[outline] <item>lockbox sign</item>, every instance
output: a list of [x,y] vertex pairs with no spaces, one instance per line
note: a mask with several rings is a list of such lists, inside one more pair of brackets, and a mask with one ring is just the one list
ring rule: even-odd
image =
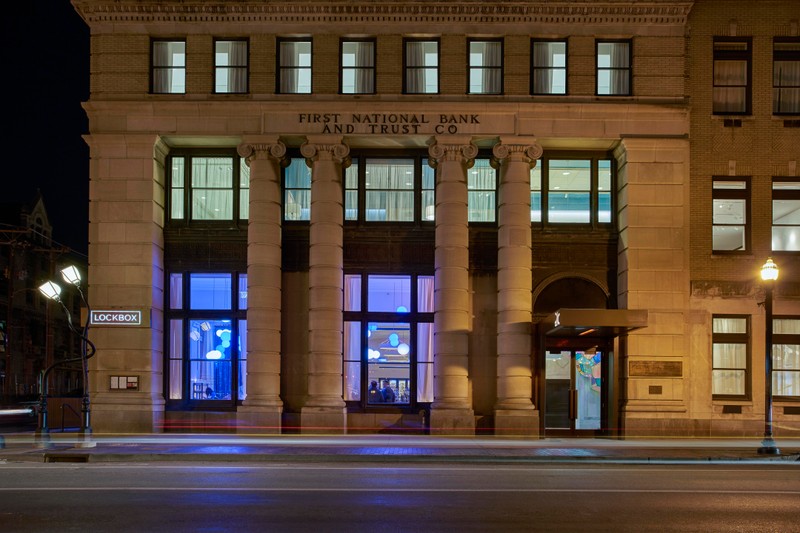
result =
[[90,325],[97,325],[130,326],[142,326],[142,310],[92,310],[90,317]]

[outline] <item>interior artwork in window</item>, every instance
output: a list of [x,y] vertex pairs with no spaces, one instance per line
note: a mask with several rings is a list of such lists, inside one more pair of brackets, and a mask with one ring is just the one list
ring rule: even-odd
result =
[[800,37],[792,38],[776,38],[773,44],[773,114],[800,114]]
[[438,51],[439,43],[435,41],[406,41],[405,46],[405,93],[410,94],[418,94],[422,93],[435,94],[439,92],[438,79],[439,56]]
[[503,42],[499,40],[487,41],[472,40],[468,43],[469,71],[468,93],[473,94],[502,94],[503,70]]
[[248,42],[243,40],[234,41],[216,41],[215,46],[215,93],[246,93],[248,89]]
[[598,95],[631,95],[631,43],[627,40],[617,42],[597,42],[597,50],[596,59],[597,63],[596,82],[596,90]]
[[285,40],[279,41],[278,70],[278,94],[310,94],[312,90],[312,42],[308,40]]
[[714,179],[713,184],[713,217],[712,244],[714,252],[739,252],[747,250],[747,245],[748,195],[748,182],[744,180]]
[[788,178],[777,178],[773,180],[772,193],[772,251],[796,252],[800,251],[800,180]]
[[375,92],[374,78],[375,74],[375,41],[343,41],[341,45],[341,93],[346,94],[371,94]]
[[153,41],[152,46],[152,93],[157,94],[182,94],[186,92],[185,70],[186,66],[186,41]]
[[567,95],[567,79],[566,75],[567,69],[567,41],[534,41],[532,49],[532,70],[531,74],[532,84],[532,95]]

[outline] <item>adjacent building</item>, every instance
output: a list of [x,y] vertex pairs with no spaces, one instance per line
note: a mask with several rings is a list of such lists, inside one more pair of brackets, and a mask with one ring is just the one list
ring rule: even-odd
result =
[[686,0],[373,2],[369,1],[199,1],[71,0],[91,31],[91,90],[88,102],[90,165],[89,292],[91,307],[105,316],[91,331],[97,354],[91,361],[92,424],[95,432],[222,431],[249,433],[429,432],[459,435],[757,435],[764,429],[766,376],[764,291],[757,273],[770,256],[782,273],[774,290],[772,376],[776,435],[800,433],[800,173],[800,8],[795,1]]

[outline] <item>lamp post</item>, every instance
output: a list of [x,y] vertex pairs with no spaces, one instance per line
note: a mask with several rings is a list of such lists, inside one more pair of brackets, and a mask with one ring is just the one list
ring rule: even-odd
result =
[[773,428],[772,419],[773,409],[772,386],[772,345],[773,323],[772,302],[774,285],[778,277],[779,271],[772,258],[768,258],[761,268],[761,277],[764,283],[765,291],[765,310],[766,318],[765,341],[765,424],[764,437],[758,450],[758,454],[776,455],[781,453],[773,438]]
[[68,326],[72,332],[80,337],[80,356],[76,358],[70,358],[54,363],[42,371],[40,387],[40,426],[37,431],[44,439],[49,431],[47,423],[47,403],[48,377],[49,372],[58,365],[79,360],[82,366],[82,386],[81,423],[80,434],[82,438],[79,446],[92,447],[91,436],[92,431],[91,426],[88,374],[88,359],[95,354],[95,346],[88,338],[88,334],[91,312],[87,301],[81,287],[81,278],[80,271],[74,266],[69,266],[61,270],[62,279],[77,290],[83,304],[87,309],[86,319],[82,326],[81,331],[76,330],[69,310],[61,299],[61,286],[52,281],[48,281],[39,286],[39,291],[46,297],[59,303],[66,315]]

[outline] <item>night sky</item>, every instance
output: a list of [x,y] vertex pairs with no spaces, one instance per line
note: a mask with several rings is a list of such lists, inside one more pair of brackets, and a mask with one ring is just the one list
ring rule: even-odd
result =
[[2,202],[30,202],[35,198],[37,189],[41,191],[53,230],[53,239],[83,254],[87,252],[88,220],[89,150],[81,136],[88,132],[87,120],[81,104],[89,98],[89,31],[68,0],[25,0],[20,2],[9,2],[0,18],[5,105],[2,113],[4,126],[2,192]]

